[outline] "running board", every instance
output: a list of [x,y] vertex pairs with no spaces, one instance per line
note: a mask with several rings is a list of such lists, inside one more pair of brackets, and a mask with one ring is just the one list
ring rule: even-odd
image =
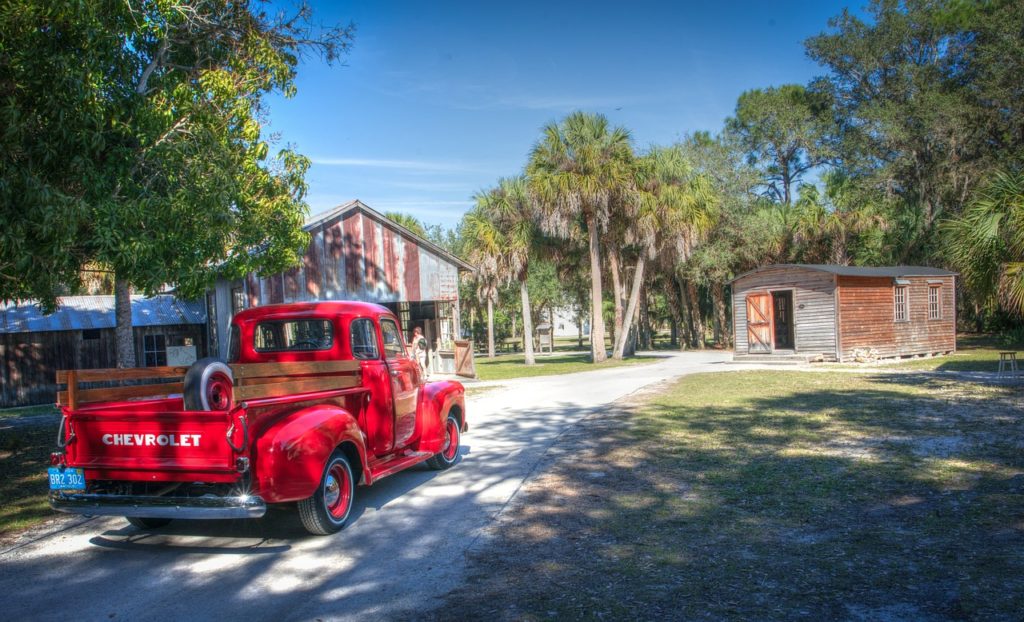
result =
[[371,462],[368,467],[365,477],[365,484],[370,485],[376,481],[421,462],[425,461],[434,455],[428,452],[413,452],[415,453],[403,454],[393,457],[389,457],[377,462]]

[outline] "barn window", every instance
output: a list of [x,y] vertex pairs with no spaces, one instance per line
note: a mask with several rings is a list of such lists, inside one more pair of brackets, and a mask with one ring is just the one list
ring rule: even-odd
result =
[[929,313],[929,319],[936,320],[942,318],[941,301],[941,286],[930,286],[928,295]]
[[82,332],[82,340],[99,340],[101,336],[101,331],[98,329],[83,329]]
[[908,321],[909,316],[907,288],[906,286],[896,286],[894,289],[894,317],[895,321]]
[[166,339],[165,335],[144,335],[143,346],[143,357],[145,362],[145,366],[150,367],[167,365]]

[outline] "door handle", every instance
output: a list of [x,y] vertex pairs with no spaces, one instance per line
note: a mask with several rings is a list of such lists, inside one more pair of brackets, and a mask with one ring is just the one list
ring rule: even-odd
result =
[[399,377],[401,372],[398,370],[390,370],[390,375],[393,377]]

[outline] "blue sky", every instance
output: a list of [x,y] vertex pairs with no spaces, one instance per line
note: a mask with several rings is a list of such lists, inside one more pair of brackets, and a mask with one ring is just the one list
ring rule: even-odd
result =
[[793,82],[804,83],[823,71],[804,55],[803,40],[826,29],[828,18],[841,12],[843,2],[513,2],[314,2],[316,21],[356,23],[355,44],[344,65],[326,66],[316,58],[305,59],[299,71],[295,98],[270,97],[267,131],[312,158],[307,199],[314,214],[357,197],[378,211],[402,211],[431,224],[455,227],[476,192],[520,171],[543,125],[577,109],[599,112],[631,130],[636,147],[670,143],[695,130],[719,131],[743,90]]

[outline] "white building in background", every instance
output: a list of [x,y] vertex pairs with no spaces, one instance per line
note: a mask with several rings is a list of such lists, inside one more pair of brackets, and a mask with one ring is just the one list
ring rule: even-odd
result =
[[[576,311],[571,307],[555,308],[553,313],[554,335],[556,338],[561,337],[574,338],[579,336],[579,329]],[[590,331],[590,324],[589,317],[583,317],[582,333],[584,338],[589,337]]]

